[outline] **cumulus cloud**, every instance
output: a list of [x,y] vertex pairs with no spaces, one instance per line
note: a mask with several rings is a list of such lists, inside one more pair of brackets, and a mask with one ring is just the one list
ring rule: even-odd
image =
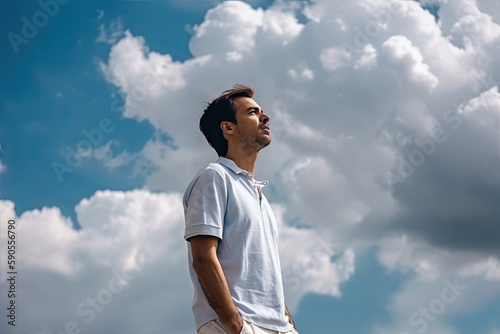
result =
[[[81,230],[75,230],[70,219],[63,216],[57,207],[27,211],[16,217],[13,202],[0,200],[2,219],[0,229],[7,231],[8,218],[15,221],[17,240],[18,276],[16,301],[30,317],[16,326],[20,331],[46,334],[62,332],[73,326],[89,333],[116,332],[126,333],[159,332],[168,327],[170,333],[190,333],[195,330],[191,313],[192,288],[187,267],[187,245],[183,238],[184,226],[181,193],[153,193],[147,190],[119,191],[97,191],[92,197],[82,199],[75,208]],[[280,248],[286,280],[292,281],[288,306],[294,311],[302,297],[310,291],[339,296],[338,284],[347,280],[354,272],[354,253],[349,250],[339,250],[316,232],[297,229],[284,224],[281,213],[283,208],[275,207],[282,242]],[[8,287],[5,283],[7,269],[2,268],[2,282],[0,292],[6,296]],[[342,255],[339,261],[331,264],[329,256]],[[6,235],[2,233],[0,244],[6,245]],[[321,249],[316,248],[318,239],[323,245]],[[0,329],[6,329],[7,323],[2,322]],[[317,261],[311,268],[311,261]]]
[[429,70],[429,66],[423,62],[423,58],[418,48],[414,47],[409,39],[404,36],[397,35],[391,37],[382,44],[382,50],[390,62],[391,62],[396,66],[401,66],[402,68],[396,70],[399,72],[408,72],[410,79],[416,82],[419,82],[426,86],[429,90],[433,90],[438,85],[438,80]]
[[324,50],[320,55],[320,59],[324,69],[329,71],[333,71],[346,65],[349,64],[351,56],[349,52],[343,48],[339,47],[331,47]]
[[[16,217],[13,203],[9,201],[0,201],[1,216],[14,219],[18,244],[17,250],[19,279],[17,283],[18,296],[16,301],[29,316],[29,321],[19,321],[16,327],[23,332],[37,332],[54,333],[64,332],[73,322],[85,332],[139,332],[146,328],[153,332],[158,332],[163,328],[173,328],[173,332],[184,333],[191,332],[192,320],[189,313],[190,299],[184,297],[192,292],[187,271],[186,245],[182,238],[183,234],[182,204],[180,194],[156,194],[141,190],[127,192],[99,191],[88,199],[83,199],[75,208],[81,229],[75,230],[70,219],[63,216],[58,208],[44,208],[40,210],[27,211]],[[1,294],[7,295],[7,284],[3,283],[0,287]],[[5,232],[7,222],[3,218],[1,229]],[[1,242],[4,246],[7,238],[3,233]],[[1,330],[6,330],[7,323],[2,321]],[[3,279],[6,273],[3,267]]]
[[[286,207],[285,220],[332,232],[345,245],[356,245],[360,250],[370,244],[384,244],[383,235],[395,231],[415,240],[454,251],[463,250],[478,251],[477,260],[487,253],[499,254],[493,239],[498,213],[493,201],[499,189],[498,176],[494,173],[498,164],[498,108],[496,83],[488,79],[488,73],[499,73],[490,51],[500,46],[493,11],[483,12],[474,2],[440,3],[438,21],[417,2],[356,1],[340,5],[318,0],[300,9],[278,3],[265,10],[235,1],[227,1],[206,12],[205,21],[196,26],[189,46],[194,57],[183,62],[172,62],[170,55],[160,55],[147,49],[145,40],[129,33],[113,47],[105,72],[130,100],[146,74],[159,82],[169,75],[163,86],[149,90],[143,101],[135,101],[140,107],[128,107],[123,115],[147,120],[174,138],[177,149],[170,149],[160,142],[149,143],[142,154],[159,168],[150,175],[148,183],[163,189],[182,187],[202,164],[211,159],[201,135],[196,132],[196,122],[202,108],[198,101],[206,101],[236,82],[246,82],[256,86],[258,102],[270,113],[275,147],[281,154],[272,154],[272,147],[262,152],[258,171],[276,184],[275,198]],[[470,20],[483,29],[458,29],[463,20]],[[300,10],[308,20],[305,24],[296,20]],[[475,41],[466,45],[456,42],[467,38]],[[168,178],[174,171],[179,178]],[[452,225],[455,233],[448,233]]]
[[[341,250],[330,235],[323,235],[312,229],[300,229],[288,226],[283,219],[283,213],[284,207],[280,205],[272,205],[276,216],[280,235],[280,248],[281,260],[287,305],[291,312],[295,311],[301,300],[308,292],[337,297],[341,297],[340,285],[345,282],[355,273],[355,253],[351,248]],[[336,261],[330,261],[336,256]]]

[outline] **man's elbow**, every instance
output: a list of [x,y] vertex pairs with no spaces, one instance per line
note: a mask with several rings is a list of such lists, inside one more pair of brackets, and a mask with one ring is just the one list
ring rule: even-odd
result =
[[206,272],[208,268],[212,267],[215,263],[213,258],[209,255],[203,254],[205,255],[201,255],[195,256],[194,255],[192,264],[193,268],[197,274],[199,276]]
[[197,274],[217,264],[218,260],[216,252],[217,252],[218,240],[216,237],[208,236],[198,236],[191,238],[192,258],[192,265]]

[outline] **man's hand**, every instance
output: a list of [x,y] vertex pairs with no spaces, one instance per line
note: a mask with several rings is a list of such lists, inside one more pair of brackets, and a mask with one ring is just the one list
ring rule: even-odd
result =
[[229,332],[229,334],[240,334],[243,324],[243,320],[233,301],[227,281],[217,256],[218,241],[217,237],[200,235],[190,238],[191,249],[193,260],[192,264],[205,295],[210,305]]
[[292,324],[295,329],[296,329],[296,326],[292,318],[286,305],[285,306],[285,313],[288,317],[289,318],[289,322]]
[[243,319],[242,319],[240,314],[238,313],[239,314],[232,319],[227,321],[224,321],[221,319],[229,332],[229,334],[240,334],[242,330],[243,326]]

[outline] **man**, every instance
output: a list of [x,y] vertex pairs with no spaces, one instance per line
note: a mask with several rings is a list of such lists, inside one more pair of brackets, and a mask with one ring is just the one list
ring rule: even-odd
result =
[[271,143],[269,123],[270,119],[253,99],[253,88],[243,85],[237,85],[209,103],[200,120],[200,128],[209,143],[219,155],[219,159],[200,171],[186,189],[183,201],[186,226],[184,236],[188,243],[189,270],[194,289],[193,311],[198,334],[221,333],[237,334],[242,333],[279,333],[296,334],[295,325],[285,304],[278,250],[278,236],[277,225],[270,206],[261,190],[268,181],[257,181],[253,178],[258,152]]

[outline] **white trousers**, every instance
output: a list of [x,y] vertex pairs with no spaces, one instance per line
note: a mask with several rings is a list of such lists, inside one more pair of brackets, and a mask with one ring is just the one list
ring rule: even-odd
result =
[[[243,327],[240,334],[299,334],[293,327],[290,331],[286,332],[280,332],[260,327],[252,323],[246,322],[248,321],[243,320]],[[197,333],[200,334],[227,334],[224,327],[222,323],[218,320],[213,320],[200,327]]]

